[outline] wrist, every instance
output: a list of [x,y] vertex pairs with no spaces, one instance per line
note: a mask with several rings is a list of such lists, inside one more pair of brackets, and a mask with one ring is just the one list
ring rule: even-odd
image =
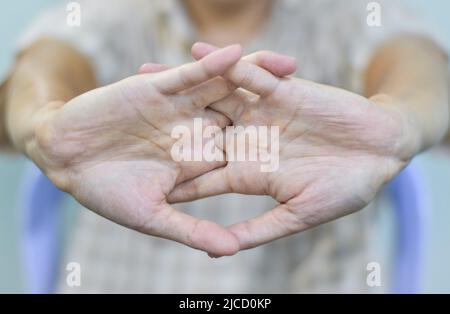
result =
[[20,124],[22,127],[12,128],[15,133],[15,147],[23,153],[40,168],[45,175],[60,189],[64,191],[69,191],[69,187],[67,177],[64,173],[64,168],[61,168],[58,158],[54,153],[59,144],[56,141],[58,134],[57,128],[55,126],[55,119],[59,108],[66,103],[62,101],[52,101],[39,109],[29,116],[29,119]]
[[6,146],[9,142],[6,126],[6,115],[5,117],[6,102],[7,96],[6,98],[7,88],[7,81],[4,82],[4,83],[0,85],[0,119],[1,117],[0,126],[0,146]]
[[414,113],[403,106],[402,102],[387,94],[377,94],[369,98],[371,101],[388,112],[393,118],[398,127],[397,139],[396,143],[395,152],[400,159],[407,161],[411,160],[416,155],[422,151],[425,147],[423,131],[420,121]]
[[25,106],[21,111],[19,108],[7,108],[6,117],[7,132],[9,136],[11,144],[19,151],[23,153],[39,165],[37,155],[38,157],[37,150],[41,149],[41,143],[46,142],[46,138],[50,136],[48,128],[50,117],[54,113],[56,109],[62,106],[65,103],[61,101],[52,101],[38,108],[31,108],[27,109]]

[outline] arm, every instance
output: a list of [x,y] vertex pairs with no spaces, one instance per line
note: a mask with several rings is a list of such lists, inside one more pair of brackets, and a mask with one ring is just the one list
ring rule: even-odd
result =
[[86,91],[92,89],[96,86],[93,72],[88,60],[72,47],[60,41],[49,39],[41,39],[19,54],[14,68],[8,80],[1,89],[0,105],[2,110],[1,133],[1,143],[3,147],[9,145],[21,151],[26,153],[25,142],[33,135],[30,119],[39,110],[49,103],[61,104]]
[[8,138],[6,132],[6,127],[4,121],[4,111],[6,104],[6,100],[7,80],[0,85],[0,116],[2,119],[0,122],[0,148],[2,148],[8,145]]
[[409,121],[413,127],[410,131],[411,154],[415,154],[443,140],[449,125],[449,100],[448,61],[447,57],[439,47],[428,39],[414,36],[406,36],[390,42],[383,46],[376,52],[366,73],[366,95],[376,102],[396,109]]

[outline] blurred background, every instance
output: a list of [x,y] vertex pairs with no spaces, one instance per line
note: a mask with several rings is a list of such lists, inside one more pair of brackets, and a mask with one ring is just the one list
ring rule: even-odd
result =
[[[450,155],[437,151],[432,151],[419,156],[414,162],[425,175],[425,184],[431,194],[431,211],[428,215],[429,225],[427,232],[425,247],[424,279],[423,290],[428,293],[450,293]],[[20,205],[21,197],[22,178],[26,167],[26,160],[22,157],[11,154],[1,153],[0,158],[0,293],[19,293],[24,291],[24,280],[19,262],[18,239],[18,221],[20,217],[17,209]],[[45,8],[54,4],[69,2],[60,0],[44,0],[34,1],[16,0],[3,3],[0,12],[0,79],[4,76],[13,62],[14,54],[14,46],[18,38],[33,17]],[[445,0],[408,0],[408,5],[416,8],[427,18],[438,26],[442,34],[447,34],[447,47],[450,47],[450,20],[447,15],[450,10],[450,2]],[[391,217],[386,213],[379,221],[381,232],[380,242],[392,241],[392,234],[389,230],[392,226]],[[64,218],[68,227],[76,214],[73,201],[69,200],[64,205]]]

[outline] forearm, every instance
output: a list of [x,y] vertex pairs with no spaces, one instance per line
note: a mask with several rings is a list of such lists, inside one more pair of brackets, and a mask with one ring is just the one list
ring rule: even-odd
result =
[[8,146],[8,142],[9,142],[6,129],[5,121],[4,116],[5,118],[6,97],[6,92],[8,87],[7,80],[0,85],[0,117],[4,118],[0,121],[0,147],[4,147]]
[[401,38],[387,44],[376,53],[367,71],[366,96],[379,100],[388,99],[389,106],[393,106],[401,112],[411,124],[416,132],[414,140],[417,152],[421,151],[441,141],[448,132],[449,120],[448,59],[441,49],[431,41],[424,38],[412,37]]
[[63,43],[48,39],[37,42],[19,55],[16,64],[6,84],[2,119],[7,135],[7,143],[24,152],[27,139],[33,135],[33,118],[36,112],[48,104],[55,102],[63,103],[80,94],[95,87],[94,76],[88,61],[73,48]]

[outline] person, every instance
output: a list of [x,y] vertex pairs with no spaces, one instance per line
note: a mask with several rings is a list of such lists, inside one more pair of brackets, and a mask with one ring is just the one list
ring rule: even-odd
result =
[[[441,141],[448,130],[448,79],[446,55],[431,33],[405,11],[382,1],[381,27],[373,27],[367,23],[367,1],[210,0],[202,1],[110,1],[81,1],[81,27],[66,26],[66,11],[62,7],[49,12],[36,21],[21,41],[17,61],[3,88],[4,145],[10,145],[27,155],[61,189],[68,192],[81,204],[91,210],[81,212],[66,258],[81,264],[83,279],[81,287],[67,287],[62,276],[60,292],[375,292],[366,283],[366,264],[371,261],[382,261],[382,256],[371,244],[376,234],[373,221],[376,195],[417,154]],[[276,125],[280,127],[280,167],[272,173],[262,173],[250,162],[175,162],[168,153],[174,141],[169,135],[175,125],[191,127],[193,119],[198,117],[220,129],[228,125]],[[173,240],[188,245],[183,247],[171,242],[146,235]],[[201,250],[214,257],[231,256],[218,259],[208,259]],[[232,43],[244,45],[247,56],[243,58],[241,46]],[[388,272],[383,262],[383,274]]]

